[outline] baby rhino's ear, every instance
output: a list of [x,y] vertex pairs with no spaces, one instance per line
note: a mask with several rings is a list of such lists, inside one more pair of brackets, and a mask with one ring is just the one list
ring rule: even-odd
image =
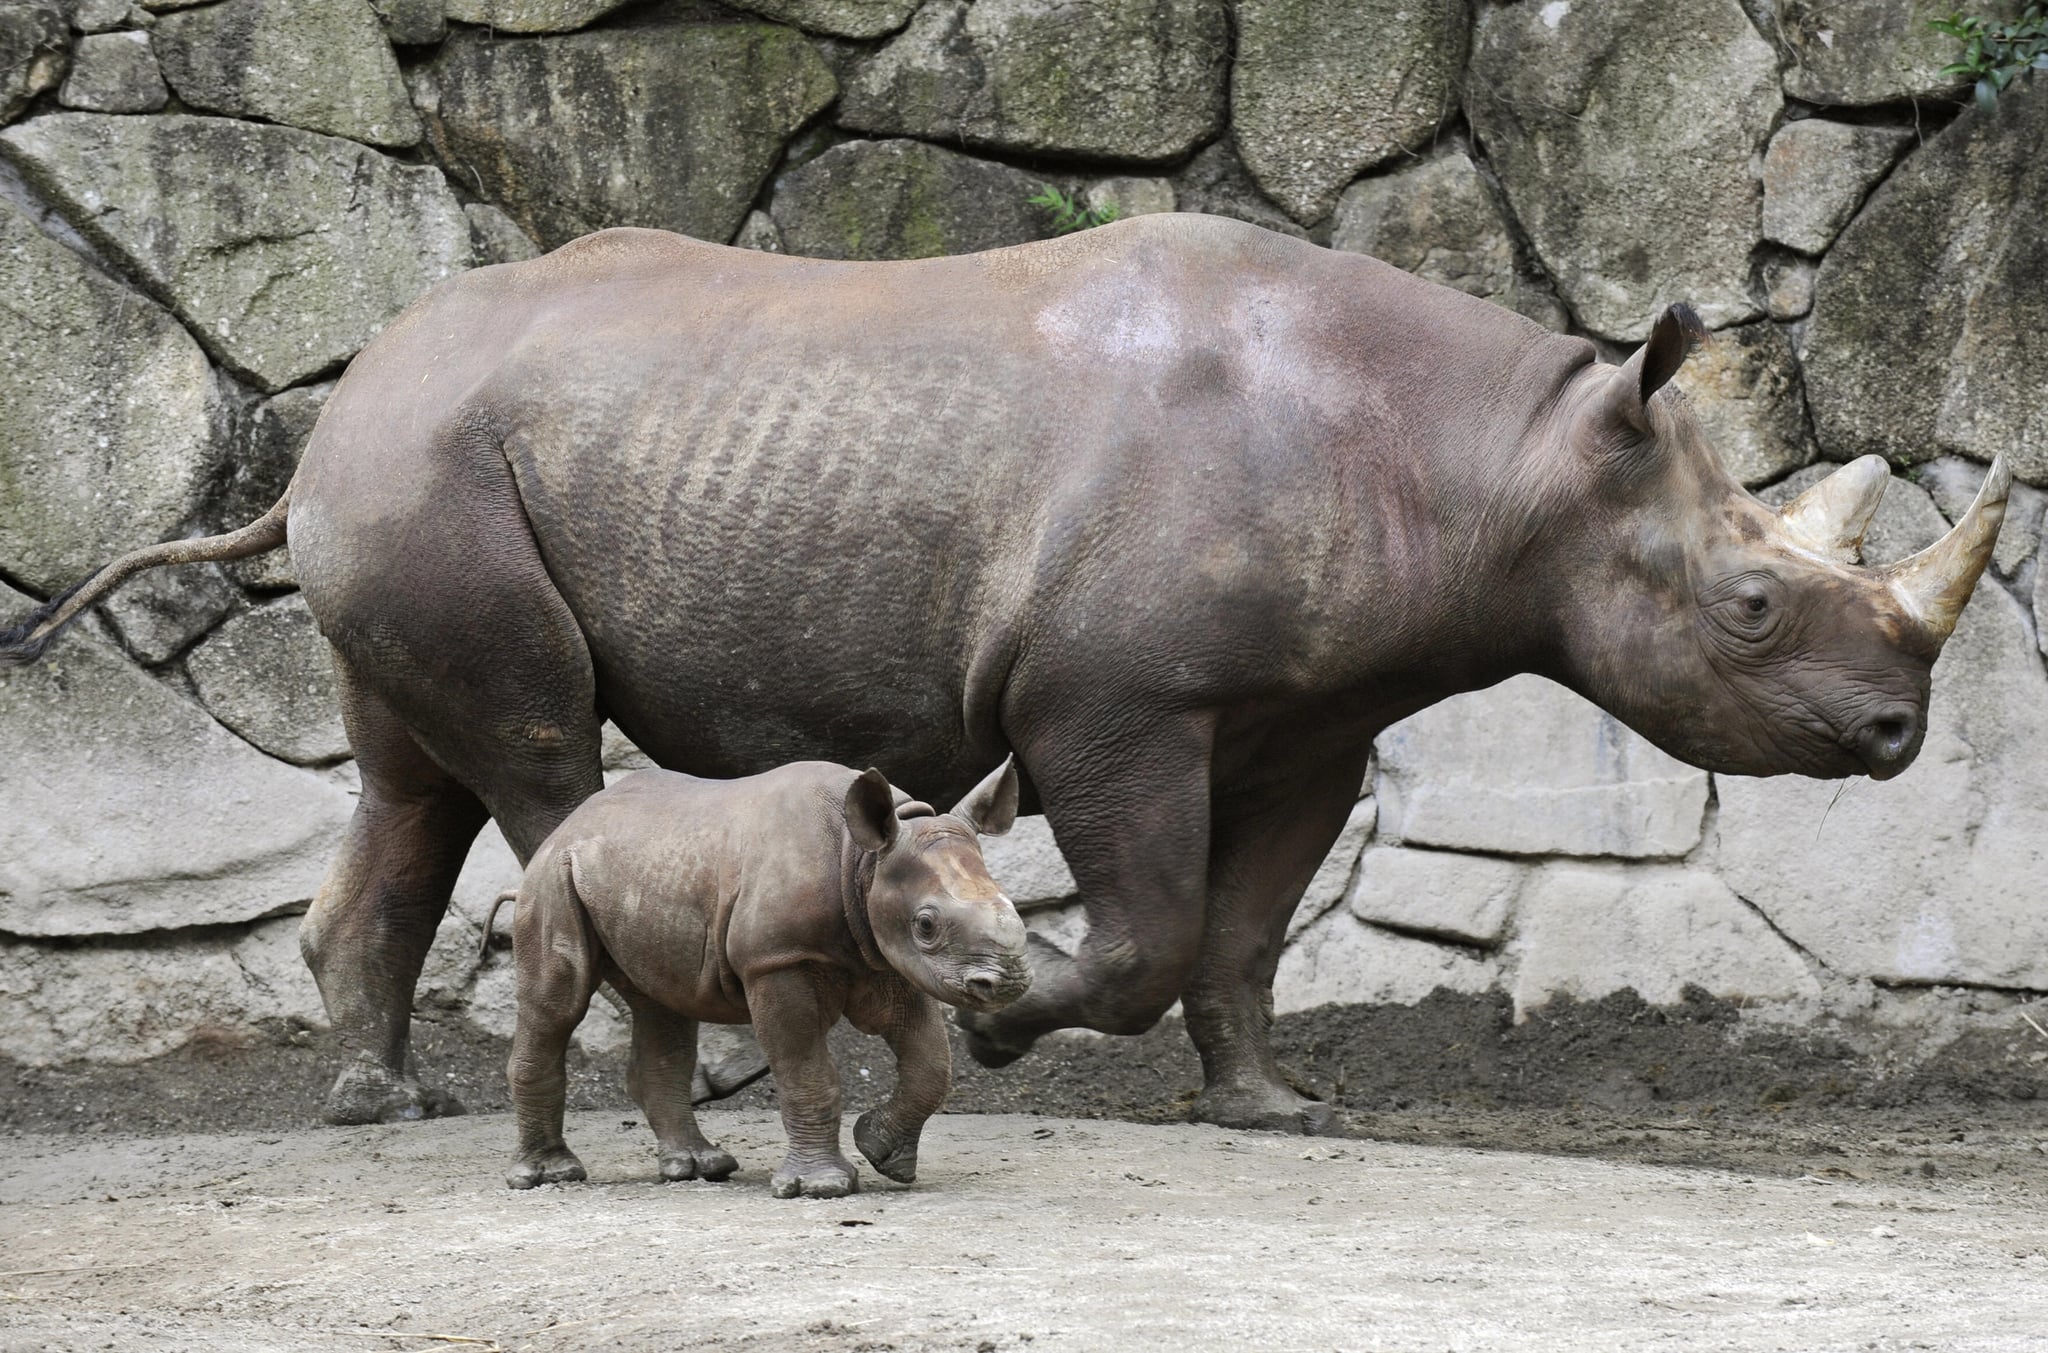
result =
[[885,851],[895,840],[897,832],[894,798],[891,787],[879,769],[869,768],[855,779],[847,792],[844,804],[844,813],[849,832],[855,844],[865,851]]
[[1019,804],[1019,785],[1014,763],[1014,756],[1010,756],[956,805],[952,813],[970,823],[980,835],[1001,835],[1009,831],[1016,817]]

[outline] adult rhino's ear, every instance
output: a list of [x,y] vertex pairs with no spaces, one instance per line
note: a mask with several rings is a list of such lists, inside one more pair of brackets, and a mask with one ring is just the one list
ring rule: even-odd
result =
[[1016,817],[1019,804],[1019,784],[1013,756],[1008,756],[1002,764],[964,797],[951,813],[965,820],[981,835],[1002,835],[1011,829]]
[[848,789],[844,803],[844,814],[850,837],[859,848],[869,851],[884,851],[895,842],[897,831],[897,820],[892,786],[878,769],[869,768],[857,777]]
[[1709,333],[1692,307],[1679,303],[1668,306],[1655,322],[1648,340],[1624,363],[1613,394],[1619,412],[1640,429],[1649,430],[1647,407],[1650,398],[1673,379],[1696,343],[1706,339]]

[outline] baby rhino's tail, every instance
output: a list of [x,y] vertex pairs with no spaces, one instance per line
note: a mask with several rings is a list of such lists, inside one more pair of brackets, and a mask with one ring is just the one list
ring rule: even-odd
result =
[[289,490],[273,507],[255,521],[235,531],[215,536],[169,542],[130,552],[34,610],[17,625],[0,630],[0,670],[36,662],[55,637],[86,610],[138,572],[163,565],[241,559],[272,550],[286,543]]
[[496,915],[500,906],[509,901],[515,901],[517,897],[517,890],[509,890],[496,895],[486,915],[482,925],[479,951],[477,957],[477,965],[479,969],[487,960]]

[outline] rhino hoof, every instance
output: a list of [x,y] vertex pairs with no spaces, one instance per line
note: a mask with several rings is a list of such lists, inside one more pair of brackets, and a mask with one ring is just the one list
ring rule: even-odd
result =
[[585,1169],[579,1158],[564,1146],[516,1160],[505,1176],[507,1185],[515,1189],[530,1189],[544,1183],[578,1182],[587,1178]]
[[1222,1089],[1216,1086],[1204,1091],[1192,1109],[1195,1121],[1241,1130],[1268,1131],[1311,1136],[1336,1135],[1342,1130],[1335,1108],[1325,1102],[1309,1099],[1284,1086],[1259,1087],[1255,1089]]
[[885,1133],[876,1117],[875,1111],[869,1110],[857,1119],[854,1129],[854,1140],[860,1151],[879,1173],[896,1182],[908,1184],[916,1179],[918,1143],[914,1136],[907,1141],[892,1138]]
[[770,1180],[771,1196],[784,1199],[797,1197],[828,1198],[842,1197],[858,1191],[858,1175],[856,1169],[844,1160],[816,1162],[792,1160],[785,1161]]
[[664,1154],[660,1157],[660,1174],[665,1181],[674,1182],[696,1178],[714,1182],[726,1179],[736,1171],[737,1163],[734,1157],[720,1148],[713,1146]]
[[328,1094],[323,1110],[324,1120],[333,1125],[356,1125],[413,1121],[466,1114],[466,1109],[458,1099],[444,1091],[422,1085],[417,1079],[400,1075],[381,1065],[366,1059],[353,1062],[342,1071]]

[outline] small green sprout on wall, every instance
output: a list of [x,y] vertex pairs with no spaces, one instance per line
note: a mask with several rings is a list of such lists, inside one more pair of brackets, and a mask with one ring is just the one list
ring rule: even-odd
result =
[[1962,59],[1943,68],[1940,74],[1973,81],[1976,104],[1987,113],[1994,108],[2000,94],[2018,77],[2031,77],[2035,70],[2048,70],[2048,3],[2030,3],[2019,18],[2005,23],[1957,13],[1946,19],[1930,21],[1929,27],[1966,43]]
[[1055,234],[1066,234],[1108,224],[1118,219],[1120,214],[1118,206],[1112,201],[1095,208],[1084,207],[1072,197],[1049,184],[1040,184],[1040,193],[1027,199],[1029,204],[1040,208],[1050,214]]

